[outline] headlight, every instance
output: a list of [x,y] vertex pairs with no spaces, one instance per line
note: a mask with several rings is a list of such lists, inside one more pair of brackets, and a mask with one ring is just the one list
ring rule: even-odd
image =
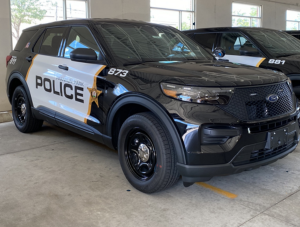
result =
[[161,87],[165,95],[182,101],[189,102],[207,104],[223,105],[228,104],[229,101],[234,92],[234,88],[227,88],[205,87],[195,87],[187,86],[172,84],[165,83],[161,83]]

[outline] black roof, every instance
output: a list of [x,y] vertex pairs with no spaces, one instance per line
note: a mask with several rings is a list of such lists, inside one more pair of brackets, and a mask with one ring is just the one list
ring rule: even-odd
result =
[[263,28],[259,28],[241,27],[216,27],[214,28],[202,28],[191,30],[182,31],[185,33],[206,32],[217,32],[234,31],[245,31],[256,30],[260,31],[262,30],[279,31],[275,29]]
[[300,30],[286,30],[288,31],[284,31],[286,32],[293,35],[296,35],[300,34]]
[[24,30],[24,31],[31,30],[35,30],[46,27],[57,26],[68,25],[72,25],[76,24],[77,25],[88,24],[93,23],[104,22],[121,23],[119,22],[128,23],[132,23],[136,24],[139,23],[143,24],[147,24],[160,25],[158,24],[135,20],[120,19],[114,18],[94,18],[90,19],[79,19],[65,20],[48,23],[38,25],[25,29]]

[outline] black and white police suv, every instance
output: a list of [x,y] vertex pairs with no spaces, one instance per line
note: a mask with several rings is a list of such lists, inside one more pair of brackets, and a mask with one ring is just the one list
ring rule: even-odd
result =
[[225,27],[221,28],[207,28],[185,31],[183,32],[186,34],[211,52],[216,48],[224,50],[226,56],[215,56],[221,60],[226,60],[234,63],[238,63],[262,68],[274,70],[281,72],[287,75],[291,80],[297,97],[300,98],[300,40],[285,32],[271,29],[261,28],[246,28]]
[[15,125],[23,134],[40,130],[44,121],[73,131],[118,150],[120,162],[125,176],[134,187],[143,192],[150,193],[164,189],[172,185],[182,176],[184,185],[188,186],[198,181],[206,181],[217,175],[224,175],[236,173],[271,163],[286,156],[295,149],[298,143],[299,124],[298,126],[299,109],[289,80],[284,74],[258,68],[246,67],[218,61],[209,53],[185,35],[174,28],[142,22],[113,19],[68,20],[25,29],[15,48],[7,58],[7,93],[12,106]]

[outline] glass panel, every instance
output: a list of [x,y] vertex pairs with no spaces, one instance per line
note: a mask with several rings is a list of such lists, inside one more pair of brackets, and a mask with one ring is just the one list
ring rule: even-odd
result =
[[62,46],[62,40],[64,32],[67,29],[65,28],[50,28],[52,29],[47,29],[44,36],[43,42],[40,49],[40,53],[45,55],[52,56],[58,56],[61,48]]
[[151,0],[150,3],[151,7],[166,8],[171,9],[184,10],[188,10],[193,11],[194,7],[193,6],[193,0]]
[[253,18],[252,18],[251,22],[251,26],[254,27],[261,27],[261,19]]
[[233,16],[232,19],[232,27],[250,27],[250,18],[238,17]]
[[260,17],[261,17],[261,8],[260,6],[252,5],[243,4],[237,3],[233,3],[232,6],[232,15],[243,16]]
[[182,25],[181,30],[189,30],[194,28],[193,24],[194,22],[194,13],[186,12],[182,12]]
[[35,0],[27,1],[11,0],[11,19],[12,27],[13,47],[15,46],[21,35],[23,30],[29,27],[39,24],[43,23],[47,23],[60,20],[63,20],[63,0]]
[[256,31],[254,30],[249,30],[249,34],[258,42],[272,55],[277,56],[275,57],[294,55],[299,55],[300,53],[300,40],[297,39],[291,35],[288,34],[284,32],[267,30]]
[[222,34],[221,43],[221,47],[226,51],[224,52],[228,55],[234,55],[253,56],[260,56],[260,55],[256,47],[248,40],[240,34],[238,33],[224,33]]
[[99,55],[100,51],[98,46],[95,40],[88,29],[85,27],[73,27],[70,32],[66,46],[65,51],[64,57],[66,58],[70,58],[70,53],[74,50],[78,48],[93,49],[96,53],[98,57],[98,61],[99,59]]
[[213,59],[212,56],[205,51],[193,41],[178,31],[172,28],[153,25],[131,24],[113,23],[104,23],[97,26],[104,40],[115,58],[122,63],[133,63],[138,64],[147,61],[182,61],[198,59],[202,60],[207,59]]
[[164,25],[168,25],[176,28],[179,29],[179,11],[162,10],[156,9],[151,9],[151,22],[160,24]]
[[213,49],[217,34],[218,33],[209,33],[205,34],[195,34],[195,37],[194,37],[197,42],[198,43],[207,48],[210,50],[212,50]]
[[299,22],[291,22],[287,21],[286,26],[286,30],[299,30],[299,26],[298,28],[299,25]]
[[67,19],[83,18],[87,18],[87,14],[86,3],[85,1],[77,1],[67,0]]
[[300,21],[300,12],[287,10],[287,20],[294,21]]

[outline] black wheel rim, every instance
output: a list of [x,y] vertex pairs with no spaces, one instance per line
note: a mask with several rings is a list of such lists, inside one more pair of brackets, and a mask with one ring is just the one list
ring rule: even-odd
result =
[[128,167],[135,177],[140,180],[145,181],[150,180],[155,173],[156,159],[157,159],[156,155],[156,151],[152,141],[148,135],[140,129],[133,129],[128,135],[126,139],[125,150],[125,155]]
[[24,95],[21,93],[20,93],[15,97],[14,108],[14,114],[15,120],[19,123],[17,124],[23,125],[25,124],[27,115],[26,105],[26,101]]

